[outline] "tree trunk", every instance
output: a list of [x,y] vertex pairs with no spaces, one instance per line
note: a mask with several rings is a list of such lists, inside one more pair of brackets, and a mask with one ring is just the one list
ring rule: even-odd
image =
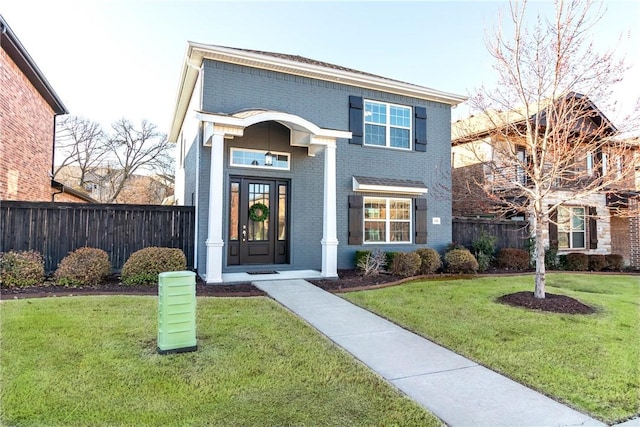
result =
[[534,297],[536,298],[545,299],[546,270],[545,267],[545,246],[542,231],[545,222],[539,219],[534,223],[534,231],[535,235],[534,238],[535,246],[534,255],[536,272],[535,275],[535,284]]

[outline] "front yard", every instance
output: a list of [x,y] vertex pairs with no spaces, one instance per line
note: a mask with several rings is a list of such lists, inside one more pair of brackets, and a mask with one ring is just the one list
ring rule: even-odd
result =
[[417,281],[394,287],[344,294],[345,298],[463,355],[580,410],[608,422],[620,421],[638,414],[640,404],[640,276],[572,274],[547,274],[547,293],[568,295],[596,308],[597,313],[589,315],[569,315],[527,310],[497,303],[496,298],[509,293],[533,290],[533,276],[486,277],[467,280]]
[[1,385],[0,424],[22,426],[165,426],[240,425],[244,426],[323,425],[396,425],[437,426],[439,421],[322,337],[302,321],[267,298],[199,298],[197,312],[198,352],[161,356],[156,353],[157,315],[157,298],[145,296],[85,296],[81,297],[11,300],[2,302],[0,371]]

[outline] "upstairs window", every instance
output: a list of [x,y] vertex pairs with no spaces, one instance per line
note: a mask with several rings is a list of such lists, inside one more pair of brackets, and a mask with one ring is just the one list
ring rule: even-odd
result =
[[411,150],[411,108],[409,107],[392,104],[370,101],[366,100],[364,103],[364,120],[365,124],[364,135],[364,144],[367,145],[402,149]]

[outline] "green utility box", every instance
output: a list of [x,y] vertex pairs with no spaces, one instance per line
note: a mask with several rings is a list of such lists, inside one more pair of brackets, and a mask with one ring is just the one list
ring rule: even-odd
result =
[[174,271],[159,273],[158,301],[159,305],[158,332],[158,353],[162,354],[197,351],[196,328],[196,306],[195,273],[188,271]]

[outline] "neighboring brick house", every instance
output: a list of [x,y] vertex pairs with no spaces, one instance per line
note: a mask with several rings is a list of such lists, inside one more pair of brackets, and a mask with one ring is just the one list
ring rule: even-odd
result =
[[[544,235],[548,247],[558,248],[558,253],[579,252],[590,254],[622,254],[627,266],[640,268],[640,221],[637,215],[639,194],[636,173],[626,166],[621,180],[587,196],[575,198],[574,194],[583,186],[607,174],[621,174],[623,164],[638,165],[638,140],[627,140],[627,147],[636,147],[633,155],[619,156],[608,150],[605,138],[597,151],[593,153],[577,148],[570,151],[573,156],[568,163],[571,167],[563,170],[564,175],[557,179],[552,189],[544,198],[544,205],[562,204],[551,214],[549,226]],[[521,142],[518,129],[526,120],[519,110],[507,112],[491,112],[457,121],[452,125],[452,189],[453,193],[452,212],[454,217],[471,217],[527,219],[528,213],[508,211],[501,202],[505,196],[532,185],[523,169],[529,161],[526,145]],[[617,130],[589,99],[579,94],[569,94],[566,98],[576,97],[575,108],[587,106],[589,114],[584,114],[588,119],[580,123],[581,128],[603,130],[603,134],[615,135]],[[504,159],[499,152],[510,146],[513,157]],[[545,115],[546,111],[542,109],[528,119],[533,121],[536,114]],[[498,192],[502,192],[499,197],[491,197]]]
[[196,205],[197,271],[210,283],[224,282],[224,273],[290,270],[319,272],[324,277],[337,277],[337,269],[353,268],[355,250],[379,248],[388,251],[410,251],[422,246],[442,250],[451,240],[451,197],[449,189],[451,107],[465,101],[464,97],[297,56],[283,54],[189,43],[183,66],[169,140],[177,143],[175,199],[178,205]]
[[42,73],[2,16],[0,16],[0,186],[0,200],[45,201],[67,201],[85,202],[90,201],[73,192],[69,193],[68,189],[51,179],[54,145],[55,116],[69,113],[64,105]]

